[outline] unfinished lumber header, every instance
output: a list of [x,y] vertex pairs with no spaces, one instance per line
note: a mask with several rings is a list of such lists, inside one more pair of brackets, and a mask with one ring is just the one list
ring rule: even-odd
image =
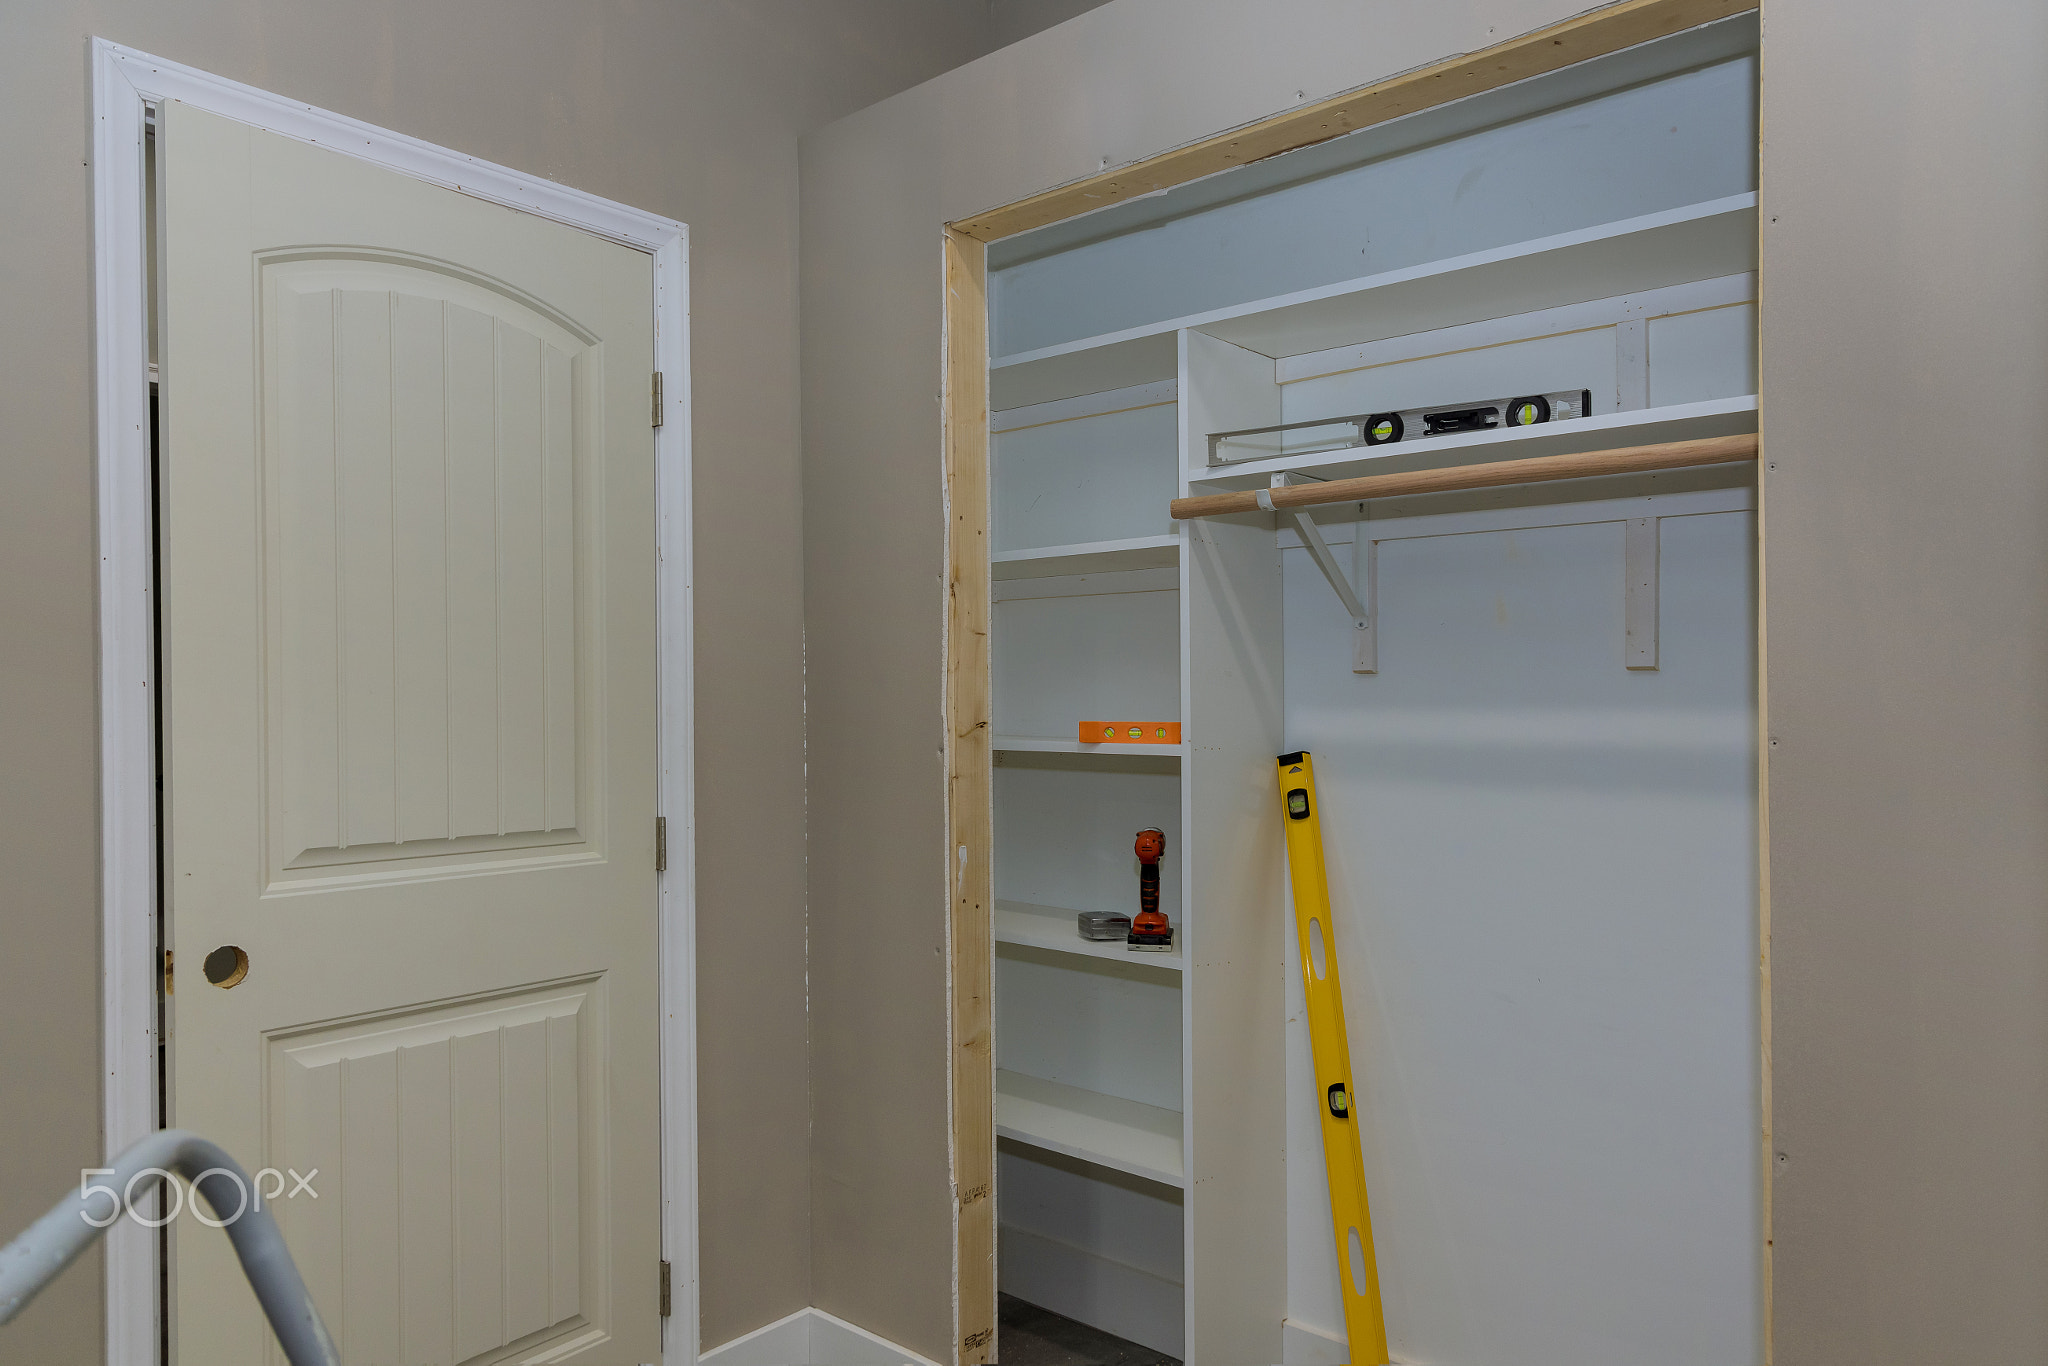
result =
[[1755,459],[1759,438],[1753,433],[1462,466],[1374,475],[1302,485],[1197,496],[1172,500],[1171,517],[1180,520],[1234,513],[1297,508],[1424,493],[1453,491],[1719,464]]

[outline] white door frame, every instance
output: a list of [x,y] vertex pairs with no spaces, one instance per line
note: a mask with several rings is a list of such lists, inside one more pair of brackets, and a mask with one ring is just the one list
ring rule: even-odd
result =
[[[669,824],[667,871],[660,875],[663,1254],[672,1266],[672,1315],[664,1324],[664,1366],[695,1366],[698,1344],[690,391],[687,340],[687,229],[683,224],[95,38],[93,163],[99,651],[104,1153],[114,1154],[157,1127],[157,858],[153,566],[144,186],[145,123],[150,107],[170,99],[485,200],[549,218],[653,256],[655,361],[664,376],[662,425],[656,429],[660,704],[659,802]],[[108,1366],[156,1366],[159,1340],[157,1240],[125,1219],[109,1232],[105,1314]]]

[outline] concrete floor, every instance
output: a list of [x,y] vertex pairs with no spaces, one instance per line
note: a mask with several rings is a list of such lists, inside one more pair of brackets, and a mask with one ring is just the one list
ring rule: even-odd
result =
[[1179,1360],[1077,1322],[1004,1293],[1000,1295],[997,1349],[1000,1366],[1180,1366]]

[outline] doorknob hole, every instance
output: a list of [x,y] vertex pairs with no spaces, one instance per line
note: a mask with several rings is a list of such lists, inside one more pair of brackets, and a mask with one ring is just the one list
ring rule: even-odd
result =
[[226,945],[215,949],[204,959],[203,972],[209,982],[224,989],[236,986],[247,976],[249,969],[249,959],[245,951],[238,946]]

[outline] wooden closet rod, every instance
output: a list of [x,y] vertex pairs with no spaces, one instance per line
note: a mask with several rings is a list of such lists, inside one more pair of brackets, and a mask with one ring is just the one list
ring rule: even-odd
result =
[[1423,493],[1472,489],[1681,468],[1755,459],[1759,438],[1753,433],[1472,465],[1375,475],[1266,489],[1204,495],[1172,500],[1171,517],[1179,520],[1268,509],[1287,509]]

